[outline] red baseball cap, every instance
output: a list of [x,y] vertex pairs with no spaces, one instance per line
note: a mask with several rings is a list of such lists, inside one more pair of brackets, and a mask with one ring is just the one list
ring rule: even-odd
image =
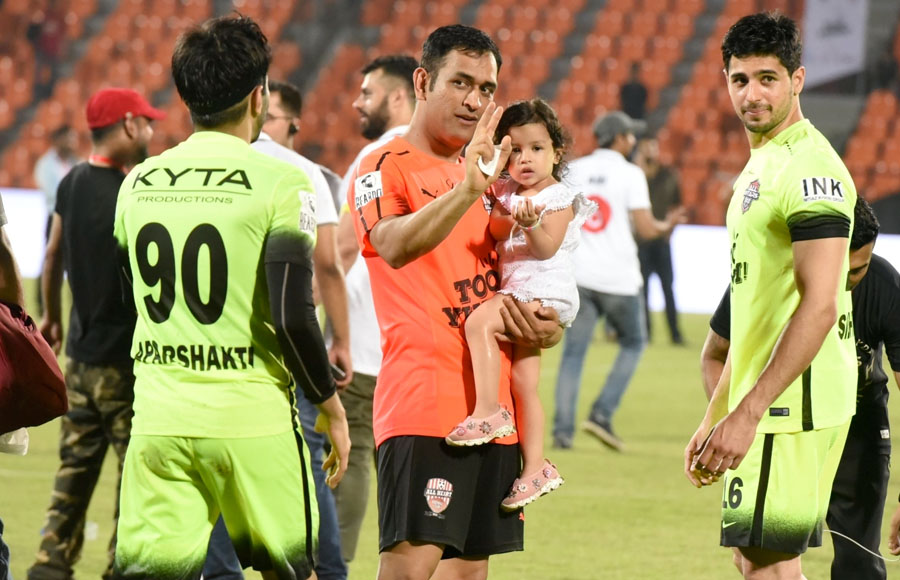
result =
[[135,90],[122,88],[104,88],[92,95],[87,104],[86,115],[89,128],[93,129],[107,126],[123,120],[129,112],[133,117],[141,116],[154,120],[165,119],[166,113],[153,107]]

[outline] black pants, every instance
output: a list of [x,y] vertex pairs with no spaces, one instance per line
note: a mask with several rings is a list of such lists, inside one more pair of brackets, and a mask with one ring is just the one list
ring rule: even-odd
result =
[[[644,284],[644,296],[646,305],[648,292],[648,280],[653,273],[657,274],[660,280],[665,300],[665,312],[672,342],[681,343],[682,337],[678,324],[677,312],[673,288],[673,269],[669,239],[657,239],[639,244],[639,256]],[[652,336],[651,321],[648,307],[648,315],[646,319],[648,340]]]
[[[850,537],[878,554],[881,538],[881,528],[889,477],[890,447],[880,440],[880,422],[872,421],[868,417],[857,415],[853,420],[833,485],[826,521],[830,529]],[[887,576],[884,561],[872,555],[840,536],[833,534],[834,558],[831,570],[831,580],[885,580]]]

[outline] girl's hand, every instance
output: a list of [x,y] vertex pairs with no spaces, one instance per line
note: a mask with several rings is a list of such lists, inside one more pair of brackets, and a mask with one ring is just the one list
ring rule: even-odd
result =
[[516,221],[521,227],[526,228],[532,227],[539,222],[544,206],[542,205],[536,206],[529,197],[519,198],[519,202],[513,208],[513,216]]

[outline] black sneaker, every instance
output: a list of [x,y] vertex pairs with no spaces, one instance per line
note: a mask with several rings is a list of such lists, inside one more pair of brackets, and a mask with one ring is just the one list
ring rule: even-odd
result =
[[618,451],[624,451],[624,442],[614,433],[608,420],[603,420],[599,421],[589,418],[582,424],[582,428],[588,433],[596,437],[603,443],[612,449]]

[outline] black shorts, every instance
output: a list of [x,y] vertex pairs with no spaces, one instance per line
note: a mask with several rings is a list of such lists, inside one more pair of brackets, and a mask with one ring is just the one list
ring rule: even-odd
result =
[[[852,538],[874,552],[878,552],[882,539],[881,529],[890,473],[890,450],[889,427],[886,407],[876,414],[859,413],[853,418],[847,440],[832,488],[826,521],[830,529]],[[831,572],[831,578],[852,578],[856,580],[884,580],[887,576],[885,562],[869,554],[841,536],[833,535],[834,555]],[[882,429],[889,435],[886,439],[882,434]]]
[[486,556],[523,549],[524,515],[521,510],[505,513],[500,507],[520,469],[519,446],[492,444],[461,448],[448,446],[442,438],[418,436],[400,436],[388,439],[377,448],[377,466],[379,522],[379,549],[383,551],[402,541],[414,541],[445,546],[443,558]]

